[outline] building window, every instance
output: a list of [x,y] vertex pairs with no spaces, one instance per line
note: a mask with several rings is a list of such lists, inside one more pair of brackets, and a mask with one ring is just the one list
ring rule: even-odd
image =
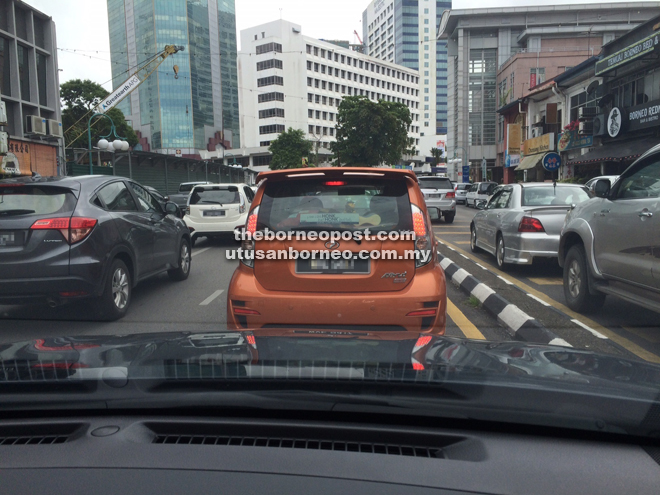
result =
[[259,133],[263,135],[264,134],[268,134],[281,133],[285,131],[285,126],[281,124],[275,124],[271,125],[259,126]]
[[273,101],[284,101],[284,94],[282,93],[276,92],[272,92],[270,93],[266,93],[258,95],[258,103]]
[[313,100],[313,94],[309,93],[308,94],[308,102],[312,102]]
[[327,104],[327,98],[326,96],[322,96],[322,104],[325,105]]
[[323,135],[327,135],[327,131],[328,129],[327,127],[323,127]]
[[270,52],[277,52],[282,53],[282,45],[278,43],[268,43],[266,44],[257,46],[256,49],[256,53],[257,55]]
[[334,136],[334,128],[330,128],[329,131],[330,136]]
[[322,74],[326,74],[326,65],[321,65],[321,72]]
[[325,49],[321,49],[321,58],[326,58],[326,51]]
[[319,65],[318,63],[314,63],[314,70],[315,72],[319,72]]
[[325,90],[327,86],[327,85],[326,81],[322,81],[321,84],[322,89]]
[[319,49],[318,47],[314,47],[314,55],[317,56],[319,55]]
[[329,98],[329,104],[330,106],[334,106],[334,98]]
[[540,84],[545,81],[545,68],[530,68],[530,88]]
[[263,147],[270,146],[271,142],[272,141],[261,141],[259,145]]
[[281,60],[277,59],[272,59],[270,60],[263,61],[261,62],[257,62],[257,71],[265,70],[267,69],[274,68],[281,69],[283,68],[283,64]]
[[272,85],[278,85],[283,86],[283,78],[279,76],[269,76],[271,77],[261,78],[257,80],[258,84],[258,87],[262,87]]
[[320,119],[321,117],[321,113],[318,109],[316,112],[315,110],[315,117],[316,119]]
[[334,113],[330,112],[329,115],[329,119],[330,121],[334,121]]
[[312,109],[308,109],[308,118],[313,118],[314,112]]
[[[576,95],[570,97],[570,121],[572,122],[578,120],[578,116],[579,108],[584,107],[593,107],[597,106],[597,100],[595,91],[588,95],[586,91],[584,91]],[[614,91],[615,95],[617,94],[616,88]]]
[[260,110],[259,113],[259,119],[269,118],[274,117],[284,117],[284,109],[280,108],[271,108],[269,109]]
[[320,103],[320,95],[315,95],[315,103]]
[[312,63],[311,61],[307,61],[307,70],[310,70],[311,72],[313,65],[312,67]]
[[328,84],[328,89],[329,91],[333,91],[333,84],[334,83],[330,82]]
[[19,44],[18,45],[18,58],[19,74],[21,98],[26,101],[30,101],[29,69],[28,56],[28,49]]
[[46,60],[46,56],[40,53],[37,53],[37,59],[36,57],[37,67],[37,77],[39,97],[39,104],[46,107],[48,103],[47,98],[47,75]]
[[9,47],[9,43],[6,38],[0,37],[0,93],[7,95],[10,95],[10,66]]
[[307,79],[307,86],[310,87],[312,86],[312,83],[313,79],[309,77]]
[[309,55],[310,54],[312,53],[312,49],[311,45],[306,45],[306,51]]
[[320,80],[316,79],[315,80],[315,87],[318,88],[319,88],[320,84]]
[[308,128],[308,133],[310,134],[314,134],[314,127],[313,125],[309,125]]

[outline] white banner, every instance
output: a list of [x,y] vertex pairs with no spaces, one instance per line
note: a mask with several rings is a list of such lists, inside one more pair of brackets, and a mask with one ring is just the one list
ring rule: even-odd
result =
[[96,109],[96,113],[104,113],[114,107],[120,102],[136,87],[140,84],[140,80],[136,74],[122,84],[105,99]]

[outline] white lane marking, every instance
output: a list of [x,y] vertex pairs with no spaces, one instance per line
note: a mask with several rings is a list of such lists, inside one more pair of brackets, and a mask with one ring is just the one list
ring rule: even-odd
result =
[[448,245],[446,245],[447,248],[453,251],[455,251],[457,250],[452,247]]
[[572,319],[571,321],[585,329],[591,333],[595,336],[601,339],[606,339],[608,338],[604,335],[588,326],[576,319]]
[[476,265],[484,270],[488,271],[487,270],[489,269],[485,267],[480,264],[475,262]]
[[549,343],[549,345],[558,345],[568,347],[574,347],[562,338],[553,338]]
[[456,283],[460,285],[464,279],[468,276],[470,276],[470,273],[465,270],[461,268],[452,276],[452,280]]
[[492,294],[495,294],[495,291],[483,283],[479,283],[470,293],[477,298],[483,304],[487,298]]
[[507,284],[510,285],[514,285],[513,282],[510,281],[503,277],[499,275],[497,277],[503,281]]
[[548,307],[552,306],[551,305],[534,295],[528,293],[527,296],[528,296],[533,299],[545,306]]
[[521,310],[517,306],[510,304],[504,308],[498,316],[498,318],[504,322],[516,332],[518,331],[523,324],[532,319],[530,316]]
[[459,253],[461,257],[462,256],[464,258],[469,260],[469,257],[461,253]]
[[446,270],[449,265],[453,264],[453,261],[447,258],[444,258],[440,263],[443,270]]
[[210,249],[210,247],[206,247],[195,251],[191,254],[191,257],[193,257],[206,251]]
[[205,305],[203,306],[208,305],[225,291],[223,290],[217,290],[199,304],[200,306]]

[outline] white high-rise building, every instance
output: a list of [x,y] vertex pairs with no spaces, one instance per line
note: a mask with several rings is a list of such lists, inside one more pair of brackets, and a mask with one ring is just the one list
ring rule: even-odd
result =
[[409,135],[418,147],[420,126],[419,79],[418,71],[371,57],[334,44],[303,35],[301,26],[284,20],[279,20],[241,31],[241,48],[238,55],[241,142],[244,148],[267,147],[282,132],[290,127],[305,131],[309,140],[318,140],[321,148],[329,148],[329,143],[335,140],[335,129],[339,104],[344,96],[364,95],[375,101],[384,100],[404,103],[410,110],[412,117]]

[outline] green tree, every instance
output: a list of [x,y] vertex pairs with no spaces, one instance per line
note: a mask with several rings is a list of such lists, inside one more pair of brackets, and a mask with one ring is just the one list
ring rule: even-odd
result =
[[431,148],[430,152],[434,159],[434,165],[436,165],[439,163],[445,163],[446,159],[442,157],[443,152],[441,149],[437,148],[433,147],[435,148]]
[[[62,124],[65,131],[65,141],[67,147],[88,148],[87,126],[88,121],[93,113],[93,109],[109,94],[102,86],[90,80],[75,79],[61,84],[60,95],[62,106]],[[125,116],[121,110],[116,107],[105,113],[111,118],[115,125],[117,133],[128,141],[131,146],[137,145],[138,139],[136,133],[125,120]],[[101,136],[109,134],[111,129],[110,123],[106,118],[98,117],[92,123],[92,144],[97,143]]]
[[312,143],[305,139],[305,134],[302,130],[294,129],[290,127],[287,131],[283,132],[274,140],[270,143],[269,150],[272,154],[272,160],[270,166],[270,170],[276,170],[298,168],[303,168],[303,158],[307,158],[312,149]]
[[408,136],[408,128],[412,122],[412,118],[406,105],[396,102],[390,102],[383,100],[376,102],[370,100],[365,96],[348,96],[343,99],[339,107],[336,130],[336,142],[331,143],[331,149],[337,158],[337,164],[344,166],[375,166],[382,163],[395,164],[401,160],[403,154],[415,144]]

